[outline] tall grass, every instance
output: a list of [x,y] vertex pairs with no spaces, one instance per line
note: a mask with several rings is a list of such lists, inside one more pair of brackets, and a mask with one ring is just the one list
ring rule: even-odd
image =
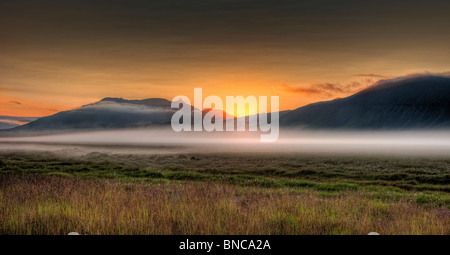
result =
[[72,231],[76,231],[82,234],[284,234],[365,234],[374,231],[384,234],[450,234],[450,210],[445,207],[421,204],[421,199],[412,199],[408,196],[387,196],[396,192],[385,191],[381,197],[376,191],[356,189],[343,189],[333,190],[282,188],[263,188],[205,181],[188,181],[159,183],[129,183],[103,179],[73,178],[27,174],[2,174],[0,178],[0,234],[66,234]]

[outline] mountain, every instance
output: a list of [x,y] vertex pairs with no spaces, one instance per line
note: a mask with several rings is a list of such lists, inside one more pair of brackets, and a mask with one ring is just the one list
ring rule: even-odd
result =
[[438,76],[416,76],[414,77],[403,77],[395,79],[381,81],[362,91],[348,97],[330,101],[314,103],[291,111],[280,118],[280,125],[290,127],[313,129],[379,129],[383,130],[400,129],[450,128],[450,78]]
[[84,106],[74,110],[65,111],[46,117],[44,117],[24,125],[16,127],[11,131],[31,131],[54,130],[102,129],[115,129],[124,128],[145,127],[155,125],[163,125],[170,124],[171,118],[176,109],[171,109],[171,102],[165,99],[156,98],[140,100],[128,100],[120,98],[105,98],[98,102]]
[[0,121],[0,130],[5,129],[9,129],[19,126],[19,125],[8,122]]
[[[294,110],[280,112],[280,126],[285,127],[313,129],[376,129],[380,130],[401,129],[450,128],[450,78],[437,76],[417,76],[415,77],[403,77],[395,79],[381,81],[368,88],[349,97],[311,104]],[[165,99],[155,98],[140,100],[128,100],[121,98],[105,98],[100,101],[74,110],[60,112],[51,116],[41,118],[3,132],[28,132],[53,131],[63,132],[71,130],[138,128],[153,126],[166,126],[170,125],[172,115],[177,109],[171,109],[171,102]],[[8,119],[3,126],[8,127],[19,124]],[[231,115],[219,111],[226,118],[235,118]],[[204,109],[201,113],[205,114],[212,109]],[[248,122],[248,117],[243,117]]]
[[7,116],[0,116],[0,130],[5,129],[10,129],[27,123],[35,120],[39,118],[37,117],[27,117]]
[[229,119],[233,119],[234,117],[233,115],[229,114],[222,110],[207,108],[208,109],[203,109],[202,111],[202,115],[203,117],[206,113],[210,112],[216,115],[222,115],[223,120]]

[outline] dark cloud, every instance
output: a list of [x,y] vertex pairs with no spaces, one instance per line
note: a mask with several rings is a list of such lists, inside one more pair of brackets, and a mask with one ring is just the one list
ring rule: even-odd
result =
[[358,75],[354,75],[358,77],[362,77],[377,78],[390,78],[387,76],[376,74],[356,74]]
[[[209,85],[223,91],[241,80],[260,80],[266,90],[282,82],[292,84],[302,79],[311,81],[320,76],[322,80],[343,81],[357,73],[367,79],[364,83],[382,78],[378,73],[402,75],[408,70],[422,70],[424,63],[432,63],[429,70],[440,70],[448,65],[450,33],[445,33],[450,25],[450,1],[430,0],[389,1],[325,0],[169,0],[165,1],[133,0],[0,0],[0,83],[25,97],[49,96],[59,104],[66,104],[67,98],[78,97],[82,98],[99,97],[111,92],[116,96],[133,97],[167,96],[174,91],[182,91],[183,87]],[[315,84],[309,87],[288,89],[297,93],[329,95],[354,91],[345,84]],[[142,91],[148,88],[149,92],[143,96]]]
[[426,76],[430,75],[437,76],[442,76],[446,77],[450,76],[450,71],[444,72],[432,72],[424,71],[426,72],[422,72],[410,73],[404,76],[410,77],[419,76]]
[[[425,32],[429,38],[435,35],[442,36],[449,23],[447,12],[450,5],[447,1],[432,0],[428,1],[357,1],[307,0],[303,1],[285,0],[274,1],[264,0],[189,0],[150,1],[134,0],[121,1],[87,0],[68,1],[62,0],[23,1],[11,0],[2,0],[0,4],[0,22],[1,34],[9,36],[2,38],[3,43],[9,46],[14,43],[17,47],[32,44],[37,45],[83,47],[86,43],[102,46],[106,43],[119,44],[124,41],[136,41],[155,44],[159,43],[179,45],[190,44],[226,45],[279,46],[299,47],[313,49],[346,48],[354,51],[381,43],[380,47],[395,38],[423,40]],[[91,43],[94,38],[97,43]]]
[[352,93],[356,92],[361,89],[367,87],[367,84],[358,82],[355,81],[347,84],[341,85],[343,84],[326,83],[312,84],[306,87],[296,87],[285,84],[280,85],[281,89],[289,93],[296,93],[308,95],[317,95],[329,97],[335,96],[337,94],[347,93]]
[[[355,76],[362,77],[369,77],[360,81],[356,81],[349,83],[345,84],[333,83],[325,83],[311,84],[305,87],[296,86],[292,86],[285,84],[280,85],[279,88],[283,91],[290,93],[296,93],[308,95],[317,95],[321,96],[330,97],[334,96],[338,94],[348,94],[355,93],[372,85],[378,81],[384,82],[385,80],[390,82],[391,77],[382,75],[374,74],[359,74]],[[435,76],[442,76],[446,77],[450,76],[450,72],[442,72],[438,73],[428,72],[423,72],[419,73],[414,73],[408,74],[402,77],[398,77],[394,79],[404,79],[410,77],[416,77],[432,75]]]

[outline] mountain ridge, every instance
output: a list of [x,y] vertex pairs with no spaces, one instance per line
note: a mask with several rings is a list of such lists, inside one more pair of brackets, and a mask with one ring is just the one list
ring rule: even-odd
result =
[[284,126],[293,127],[329,129],[402,129],[419,128],[450,127],[450,78],[438,76],[418,76],[395,80],[383,81],[348,97],[329,101],[324,101],[311,104],[293,110],[280,119],[280,124]]
[[[313,103],[296,109],[280,112],[280,125],[287,128],[316,129],[374,129],[379,130],[387,129],[446,128],[450,127],[450,78],[442,76],[431,76],[401,77],[389,80],[382,80],[365,89],[347,97]],[[9,129],[13,131],[68,130],[137,128],[155,126],[164,126],[169,125],[174,112],[178,110],[171,108],[171,101],[161,98],[151,98],[139,100],[129,100],[117,97],[106,97],[97,102],[85,105],[77,109],[60,112],[56,114],[38,119],[27,124]],[[211,109],[202,109],[203,115]]]

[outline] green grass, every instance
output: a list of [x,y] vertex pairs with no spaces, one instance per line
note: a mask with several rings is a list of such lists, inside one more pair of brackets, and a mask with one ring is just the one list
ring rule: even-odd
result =
[[[77,231],[87,234],[363,234],[374,231],[390,234],[450,234],[450,160],[440,158],[371,158],[331,156],[229,154],[131,155],[107,155],[89,154],[78,159],[58,157],[50,154],[30,153],[0,153],[0,234],[62,234],[72,231]],[[166,224],[169,229],[164,229],[158,224]]]
[[66,234],[72,231],[90,235],[97,234],[365,234],[374,231],[384,234],[450,234],[450,210],[428,203],[426,207],[421,202],[439,199],[428,194],[417,194],[418,202],[406,196],[378,196],[387,192],[404,192],[399,190],[385,191],[355,190],[341,187],[331,190],[298,189],[286,188],[264,188],[199,181],[192,181],[157,183],[128,183],[109,179],[75,178],[29,174],[5,174],[0,176],[0,234]]
[[110,178],[122,181],[170,181],[183,180],[208,181],[247,186],[270,187],[304,187],[327,191],[332,191],[363,188],[369,186],[388,186],[410,191],[429,191],[450,192],[450,161],[446,159],[383,158],[339,157],[298,156],[260,155],[238,155],[234,154],[216,155],[212,154],[139,156],[133,155],[120,155],[96,157],[92,158],[86,156],[80,160],[72,160],[55,157],[44,157],[37,154],[0,154],[0,173],[29,173],[64,176],[99,178]]

